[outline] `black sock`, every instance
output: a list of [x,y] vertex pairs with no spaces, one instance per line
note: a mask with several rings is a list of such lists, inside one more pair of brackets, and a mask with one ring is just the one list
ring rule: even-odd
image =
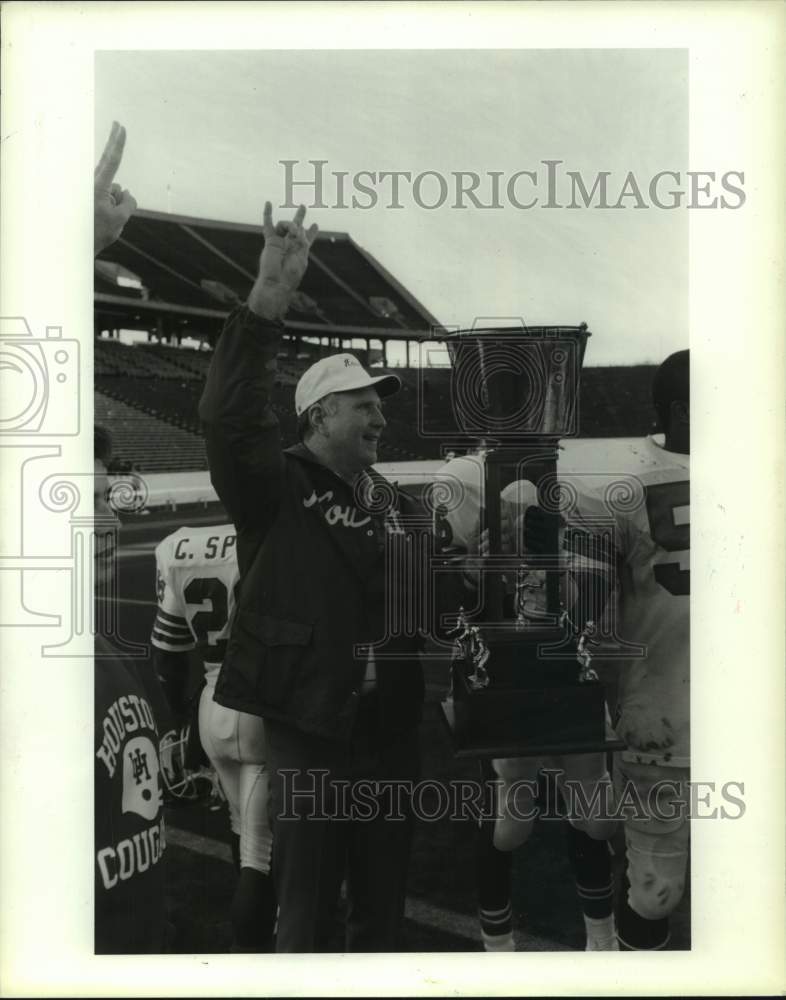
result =
[[234,939],[233,951],[271,951],[277,908],[276,896],[272,876],[244,866],[240,871],[231,911]]
[[230,845],[234,867],[237,872],[240,873],[240,836],[231,831],[230,836]]
[[[494,820],[480,820],[477,827],[475,856],[479,919],[483,933],[492,937],[502,937],[512,932],[512,908],[510,896],[510,887],[513,857],[513,852],[499,852],[493,845]],[[482,769],[482,777],[487,781],[496,779],[496,775],[488,766]],[[486,785],[486,799],[484,803],[484,814],[491,808],[491,793]]]
[[584,915],[590,918],[599,919],[610,916],[613,909],[613,887],[611,861],[607,842],[603,840],[595,840],[582,831],[573,827],[570,823],[566,823],[567,848],[575,881],[577,894]]
[[665,948],[669,941],[669,922],[667,917],[653,920],[646,920],[633,911],[628,903],[629,882],[626,875],[624,882],[618,908],[617,925],[618,936],[621,950],[656,950]]

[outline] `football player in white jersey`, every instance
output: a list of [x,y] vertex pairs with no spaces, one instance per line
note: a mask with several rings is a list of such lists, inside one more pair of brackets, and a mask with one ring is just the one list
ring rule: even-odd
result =
[[[499,817],[495,824],[479,823],[476,863],[481,934],[486,951],[513,950],[511,887],[512,851],[527,841],[533,829],[538,772],[548,769],[556,778],[556,789],[568,806],[567,845],[584,919],[587,950],[618,950],[613,914],[613,891],[611,865],[607,841],[618,827],[610,815],[612,807],[611,781],[603,753],[575,755],[497,759],[481,768],[485,780],[502,780]],[[482,549],[480,530],[483,505],[483,460],[478,454],[453,459],[440,469],[437,478],[460,494],[461,501],[448,510],[436,530],[443,543],[459,552],[475,553]],[[523,479],[507,487],[502,493],[503,545],[523,555],[527,550],[526,526],[530,509],[537,511],[537,491],[534,485]],[[545,584],[542,570],[528,574],[531,585],[527,595],[521,594],[523,614],[536,620],[545,613]],[[608,803],[607,809],[586,817],[571,809],[573,796],[566,792],[567,783],[580,783],[587,802]],[[576,596],[578,571],[562,579]],[[566,606],[574,603],[562,587]],[[581,569],[587,570],[587,557],[581,556]]]
[[[617,594],[607,604],[600,657],[592,661],[605,675],[611,669],[616,682],[615,730],[628,747],[616,756],[617,800],[624,817],[627,869],[617,922],[619,943],[628,950],[664,949],[669,941],[669,916],[683,897],[689,854],[689,765],[690,761],[689,624],[690,579],[689,474],[690,431],[689,408],[689,353],[686,349],[669,356],[657,370],[653,383],[653,399],[663,440],[649,437],[631,452],[630,469],[621,481],[609,476],[600,488],[581,492],[574,509],[567,513],[566,539],[581,556],[582,540],[597,533],[599,523],[613,524],[614,548],[608,570]],[[610,615],[614,618],[614,629],[606,628]]]
[[188,673],[188,651],[197,650],[204,666],[204,685],[199,702],[199,735],[202,746],[216,772],[229,805],[234,855],[240,871],[232,906],[233,951],[271,951],[276,905],[271,869],[272,835],[268,817],[268,774],[266,767],[264,724],[260,717],[222,707],[212,697],[226,648],[239,578],[233,525],[181,528],[165,538],[156,548],[158,607],[151,640],[156,650],[158,667],[168,693],[176,691]]
[[[634,470],[639,489],[622,503],[610,504],[608,495],[593,500],[612,513],[616,535],[618,636],[624,641],[641,645],[641,653],[614,661],[619,681],[615,728],[628,747],[618,755],[617,775],[621,797],[627,789],[635,792],[635,806],[642,802],[647,809],[646,817],[635,807],[625,819],[628,891],[624,896],[618,918],[620,943],[629,949],[648,950],[665,947],[669,939],[668,917],[683,897],[689,850],[688,789],[690,756],[689,629],[690,580],[689,471],[690,433],[689,408],[689,352],[684,350],[671,355],[658,368],[653,383],[653,399],[664,443],[647,437]],[[581,499],[579,515],[591,510],[593,497]]]

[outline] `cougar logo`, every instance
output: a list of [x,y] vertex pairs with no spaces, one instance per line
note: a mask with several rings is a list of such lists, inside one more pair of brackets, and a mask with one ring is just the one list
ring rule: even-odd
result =
[[162,794],[159,778],[159,761],[155,746],[148,737],[140,736],[128,740],[123,752],[123,780],[122,813],[133,812],[148,820],[153,820],[158,814],[162,804]]

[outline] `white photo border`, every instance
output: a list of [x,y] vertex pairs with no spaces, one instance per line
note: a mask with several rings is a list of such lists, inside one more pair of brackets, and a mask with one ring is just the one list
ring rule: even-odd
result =
[[[693,823],[693,943],[691,952],[622,955],[571,953],[292,957],[217,955],[106,958],[92,955],[92,665],[89,658],[43,661],[32,629],[2,629],[2,755],[0,981],[7,995],[169,996],[444,995],[655,993],[767,993],[783,989],[784,898],[783,637],[784,407],[783,82],[786,9],[780,3],[264,4],[15,3],[2,10],[2,316],[24,316],[37,337],[53,325],[82,342],[80,434],[58,440],[64,462],[88,473],[92,418],[92,267],[93,71],[95,50],[160,48],[687,48],[690,68],[690,168],[745,170],[746,205],[736,212],[694,211],[690,217],[690,343],[693,374],[692,565],[697,588],[692,605],[693,775],[744,780],[746,813],[738,822]],[[9,450],[3,446],[2,531],[16,530]],[[59,607],[58,583],[41,578],[52,607]]]

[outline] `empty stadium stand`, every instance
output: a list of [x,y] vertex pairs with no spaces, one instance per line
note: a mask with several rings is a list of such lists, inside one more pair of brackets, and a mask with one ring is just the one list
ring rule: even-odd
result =
[[[119,458],[132,461],[141,471],[190,470],[207,468],[197,408],[210,358],[210,352],[156,344],[124,345],[115,340],[95,340],[96,419],[105,422],[114,434]],[[643,435],[653,430],[650,388],[655,366],[586,368],[583,372],[580,395],[581,437],[619,437]],[[418,393],[422,392],[423,412],[445,427],[451,409],[450,369],[415,370],[374,368],[374,374],[395,373],[402,381],[402,392],[386,400],[385,416],[388,424],[380,449],[380,461],[401,461],[441,457],[440,440],[422,438],[417,429]],[[281,360],[271,403],[280,423],[284,447],[297,442],[297,424],[294,412],[294,385],[313,357],[298,360],[287,355]]]
[[141,472],[204,470],[207,466],[204,444],[200,435],[184,430],[154,416],[140,408],[111,397],[96,389],[94,396],[94,419],[112,432],[114,444],[114,460],[118,462],[130,462]]
[[581,378],[579,420],[581,437],[620,437],[644,435],[653,431],[652,381],[657,365],[639,365],[622,367],[593,367],[584,369]]
[[191,349],[183,347],[176,347],[163,344],[140,344],[137,348],[145,352],[156,361],[161,359],[176,367],[178,373],[184,376],[203,380],[206,376],[210,361],[211,355],[210,351]]
[[[209,354],[183,349],[144,345],[130,346],[105,340],[96,342],[95,360],[96,420],[105,423],[114,435],[118,459],[132,461],[140,471],[206,469],[206,462],[198,413],[198,404],[205,378],[196,373],[197,366],[207,369]],[[412,416],[407,411],[406,398],[414,390],[408,385],[389,414],[387,438],[380,450],[380,461],[412,460],[429,456],[417,436]],[[302,363],[298,370],[292,365],[277,378],[271,403],[279,421],[284,447],[297,442],[297,423],[294,411],[294,385],[308,363]],[[182,369],[172,351],[186,356]],[[158,369],[155,356],[160,353],[162,375],[154,374]]]
[[111,398],[125,403],[172,425],[196,434],[201,433],[197,409],[202,384],[200,380],[186,381],[175,379],[141,378],[137,376],[114,375],[110,376],[96,376],[95,383],[96,389]]

